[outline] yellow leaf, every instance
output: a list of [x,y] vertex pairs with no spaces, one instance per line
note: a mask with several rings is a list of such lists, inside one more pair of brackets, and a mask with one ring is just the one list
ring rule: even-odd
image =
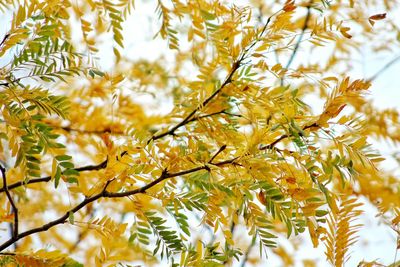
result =
[[352,35],[351,35],[347,32],[351,29],[348,27],[341,27],[340,30],[341,34],[345,37],[349,39],[353,38],[352,37]]
[[227,243],[231,246],[235,245],[234,244],[234,242],[232,238],[232,234],[230,230],[224,230],[223,232]]
[[162,173],[162,170],[160,169],[156,169],[152,171],[151,174],[153,177],[160,177]]
[[370,16],[369,19],[372,20],[381,20],[386,18],[386,13],[381,13],[383,14],[378,14]]
[[57,171],[57,162],[55,158],[53,158],[52,163],[52,167],[51,176],[53,180],[54,178],[54,177]]
[[197,254],[197,258],[200,259],[202,258],[203,252],[203,245],[201,241],[199,239],[197,242],[196,250]]
[[367,138],[368,137],[364,136],[362,137],[352,144],[352,147],[355,149],[359,149],[365,145],[366,144],[366,140]]
[[286,2],[283,8],[283,9],[285,12],[289,12],[295,10],[296,8],[296,6],[294,4],[295,1],[293,0],[290,0],[286,1]]
[[277,72],[282,69],[282,65],[279,63],[277,64],[275,64],[271,69],[271,71],[276,72]]

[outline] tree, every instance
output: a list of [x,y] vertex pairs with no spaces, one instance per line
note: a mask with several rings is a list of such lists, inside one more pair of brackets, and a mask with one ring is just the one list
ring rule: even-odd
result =
[[[394,21],[386,12],[399,11],[396,1],[330,1],[326,0],[292,1],[252,1],[241,4],[215,0],[181,1],[177,0],[136,3],[132,1],[2,0],[0,5],[7,28],[0,45],[1,70],[0,99],[1,106],[0,147],[2,185],[0,191],[2,225],[10,229],[1,236],[2,265],[49,266],[98,266],[139,262],[149,265],[197,266],[250,265],[265,261],[264,253],[277,255],[286,267],[295,263],[280,241],[282,237],[294,242],[296,236],[309,237],[314,247],[324,244],[327,261],[333,266],[343,266],[362,226],[357,220],[363,212],[362,203],[371,203],[379,210],[378,218],[399,238],[400,208],[399,179],[382,165],[384,159],[377,150],[382,142],[399,145],[399,109],[378,109],[366,95],[374,80],[398,59],[394,59],[371,76],[347,75],[359,66],[355,58],[364,51],[384,54],[399,48],[396,39],[400,32]],[[132,50],[127,44],[134,34],[148,41],[149,46],[133,53],[147,53],[149,57],[131,56]],[[157,7],[147,27],[135,20],[153,5]],[[373,255],[372,261],[360,262],[360,266],[380,266],[376,260],[381,255]],[[256,259],[250,254],[258,248],[260,253]],[[317,264],[307,260],[305,266]]]

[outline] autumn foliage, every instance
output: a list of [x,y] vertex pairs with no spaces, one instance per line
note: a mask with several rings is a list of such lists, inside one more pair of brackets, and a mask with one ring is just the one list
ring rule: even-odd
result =
[[[398,49],[399,26],[394,22],[399,3],[387,0],[222,1],[210,0],[160,0],[137,2],[130,0],[93,0],[81,1],[59,0],[0,0],[1,20],[5,28],[0,39],[0,185],[0,266],[169,266],[297,266],[344,266],[364,226],[361,219],[366,205],[377,212],[371,216],[395,236],[390,264],[397,267],[395,253],[400,245],[400,196],[399,177],[389,171],[379,144],[390,143],[397,149],[400,141],[399,109],[378,109],[367,95],[374,87],[374,81],[398,59],[386,53]],[[364,51],[385,55],[388,64],[376,69],[374,75],[361,75],[353,71],[359,67],[356,58]],[[305,239],[315,248],[324,248],[325,255],[299,260],[288,251],[302,246]],[[352,260],[360,266],[381,266],[382,255],[367,255]]]

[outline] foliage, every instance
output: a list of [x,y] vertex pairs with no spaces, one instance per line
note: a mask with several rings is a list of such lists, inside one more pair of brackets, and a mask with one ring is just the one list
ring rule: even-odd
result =
[[[240,3],[211,0],[163,0],[135,3],[131,0],[70,1],[66,0],[1,0],[1,13],[10,17],[0,44],[0,164],[2,179],[0,191],[0,221],[9,230],[9,236],[3,232],[0,246],[2,266],[83,266],[126,266],[139,262],[146,265],[196,266],[253,265],[270,260],[262,255],[275,254],[286,267],[296,263],[281,241],[285,237],[295,246],[299,236],[308,237],[315,248],[324,242],[327,261],[333,266],[344,266],[361,228],[362,204],[375,205],[378,211],[377,219],[384,222],[400,240],[400,195],[399,178],[383,166],[384,159],[376,149],[383,140],[398,147],[400,140],[399,109],[378,109],[367,95],[376,78],[399,58],[394,59],[372,76],[349,75],[357,66],[354,55],[366,50],[381,54],[397,49],[400,30],[392,18],[399,9],[397,1],[316,0],[302,1],[244,1]],[[129,56],[136,46],[128,45],[133,35],[142,36],[154,45],[140,51],[144,56]],[[133,20],[149,7],[156,11],[148,19],[149,29]],[[359,266],[380,266],[378,254],[369,259],[357,259]],[[317,266],[317,261],[306,259],[304,266]],[[254,258],[253,249],[257,247],[260,253]],[[370,14],[370,10],[384,11]]]

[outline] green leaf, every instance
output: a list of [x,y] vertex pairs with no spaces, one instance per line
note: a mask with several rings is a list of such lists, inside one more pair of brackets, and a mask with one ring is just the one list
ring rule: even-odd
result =
[[74,169],[67,169],[63,171],[63,174],[67,176],[75,176],[79,175],[79,171],[78,171]]
[[58,165],[56,171],[56,172],[54,176],[55,186],[56,189],[58,187],[59,181],[61,177],[61,169]]
[[60,165],[65,168],[67,169],[71,169],[74,168],[74,164],[70,162],[66,161],[62,162],[61,161]]
[[60,161],[64,161],[72,159],[72,157],[68,155],[59,155],[55,157],[56,159],[56,160]]
[[73,225],[74,223],[74,213],[71,211],[69,211],[68,215],[68,219],[69,223]]
[[217,17],[213,14],[205,10],[202,10],[200,11],[202,16],[205,20],[215,20],[216,18]]
[[91,78],[94,78],[95,76],[95,72],[94,74],[93,70],[89,70],[88,73]]
[[69,258],[61,267],[84,267],[84,265],[74,260]]
[[323,210],[316,210],[316,216],[318,217],[322,217],[328,214],[330,212]]
[[95,74],[101,77],[104,77],[105,73],[100,71],[96,69],[92,69],[91,71]]

